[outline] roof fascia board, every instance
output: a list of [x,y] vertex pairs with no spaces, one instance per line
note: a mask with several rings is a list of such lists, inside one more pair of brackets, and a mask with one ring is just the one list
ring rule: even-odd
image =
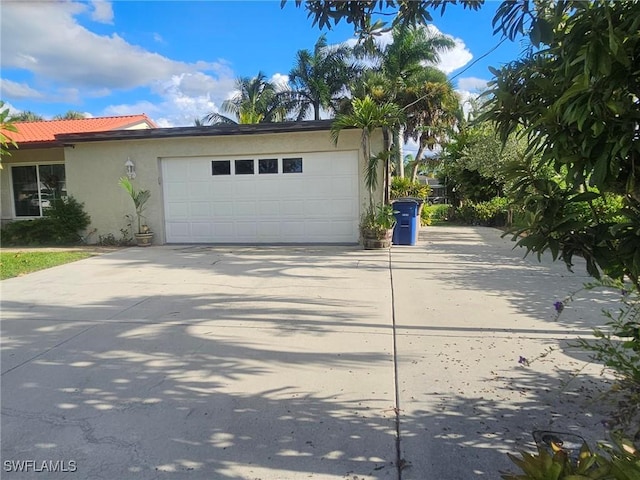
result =
[[170,138],[205,137],[237,135],[272,134],[283,133],[300,133],[316,131],[326,131],[331,130],[332,120],[321,120],[319,121],[286,122],[254,124],[190,127],[159,128],[151,129],[106,131],[55,135],[57,141],[64,143],[74,143],[121,140],[136,140]]

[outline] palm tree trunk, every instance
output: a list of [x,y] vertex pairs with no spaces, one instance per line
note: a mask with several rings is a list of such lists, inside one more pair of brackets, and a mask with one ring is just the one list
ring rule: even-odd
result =
[[315,101],[313,102],[314,112],[314,120],[320,120],[320,103]]
[[414,182],[417,180],[417,175],[418,169],[421,164],[423,161],[422,156],[424,152],[424,147],[421,143],[416,154],[415,161],[413,168],[411,180]]
[[383,128],[383,149],[387,154],[385,160],[385,170],[384,183],[383,204],[390,204],[391,174],[390,151],[391,147],[390,140],[390,133],[387,128]]
[[404,170],[403,147],[402,142],[404,127],[401,125],[394,130],[394,142],[395,152],[394,152],[396,164],[396,176],[404,179]]

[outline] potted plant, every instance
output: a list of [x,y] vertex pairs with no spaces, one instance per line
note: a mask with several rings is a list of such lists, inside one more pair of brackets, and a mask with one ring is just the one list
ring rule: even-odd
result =
[[390,248],[393,234],[393,229],[396,223],[393,207],[387,204],[383,204],[375,207],[371,206],[367,212],[363,216],[360,224],[360,228],[364,249],[377,249]]
[[145,206],[150,197],[150,190],[136,190],[130,179],[126,177],[122,177],[119,181],[120,186],[129,194],[134,204],[137,222],[137,233],[133,233],[138,246],[150,246],[153,238],[153,233],[146,224],[143,224]]

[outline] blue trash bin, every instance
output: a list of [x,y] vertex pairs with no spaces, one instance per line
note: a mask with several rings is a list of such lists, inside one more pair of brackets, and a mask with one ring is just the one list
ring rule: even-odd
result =
[[394,228],[392,241],[394,245],[416,245],[418,237],[419,215],[420,202],[410,199],[405,200],[398,200],[392,203],[396,220],[396,224]]

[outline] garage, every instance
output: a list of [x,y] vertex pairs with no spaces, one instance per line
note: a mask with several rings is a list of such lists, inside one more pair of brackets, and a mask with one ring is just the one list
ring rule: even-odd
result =
[[163,194],[166,243],[356,243],[358,239],[359,199],[358,150],[340,151],[335,150],[328,152],[279,153],[226,156],[169,157],[160,158]]
[[[359,221],[370,199],[365,179],[362,129],[344,128],[336,142],[331,134],[332,120],[312,121],[121,130],[60,135],[56,138],[64,152],[67,191],[81,202],[92,220],[87,232],[88,241],[131,234],[133,206],[130,198],[118,183],[122,176],[130,178],[136,189],[150,191],[143,217],[144,224],[153,232],[153,244],[331,244],[356,244],[359,240]],[[376,130],[371,138],[371,155],[384,149],[382,130]],[[373,198],[382,199],[382,190],[375,189]],[[382,185],[382,169],[379,169],[378,185]]]

